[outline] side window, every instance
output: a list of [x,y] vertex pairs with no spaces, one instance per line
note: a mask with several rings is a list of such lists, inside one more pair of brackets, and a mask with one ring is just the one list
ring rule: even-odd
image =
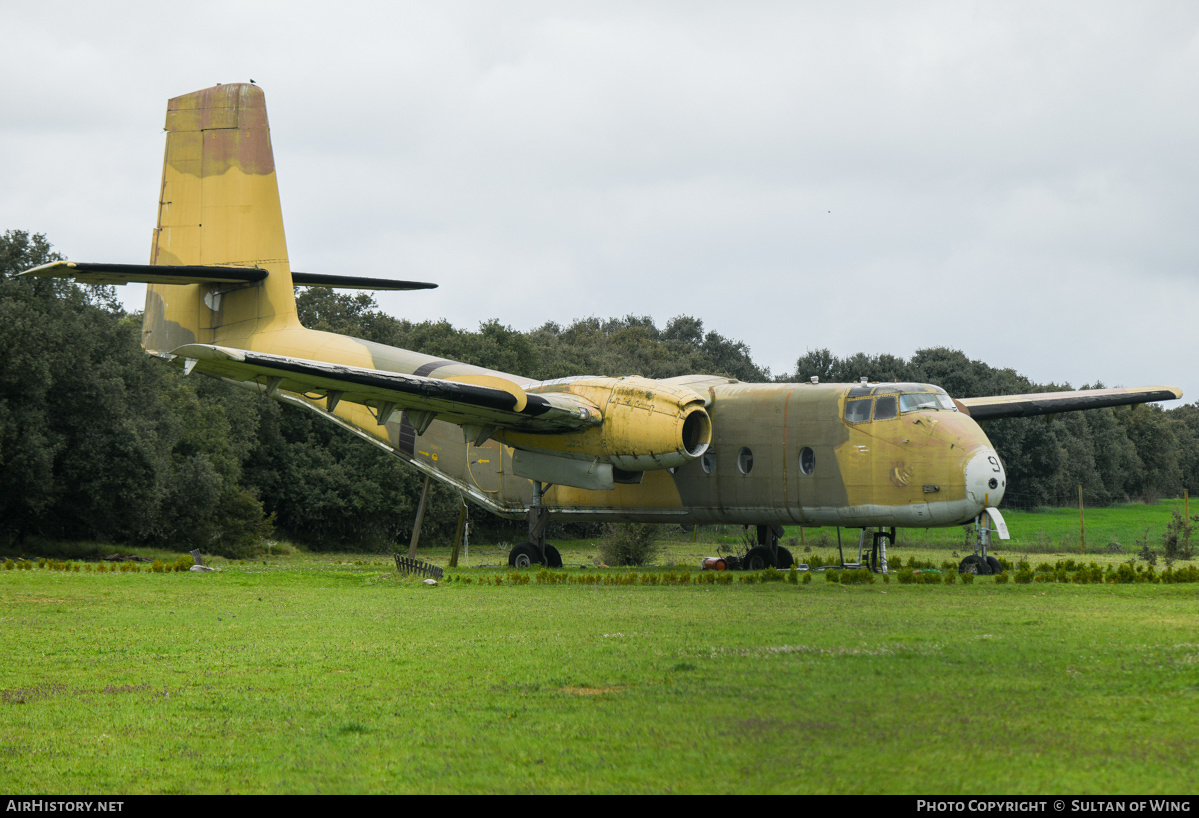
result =
[[714,473],[716,466],[716,455],[710,448],[702,455],[701,464],[704,473],[710,474]]
[[809,447],[803,447],[799,454],[799,464],[801,472],[806,475],[812,475],[814,471],[815,463],[814,451]]
[[884,396],[876,399],[874,411],[874,420],[881,420],[892,419],[898,416],[898,404],[895,396]]
[[847,401],[845,405],[845,421],[852,423],[857,423],[869,420],[870,416],[871,401],[869,398],[861,399]]
[[742,474],[747,474],[752,470],[753,464],[753,457],[752,452],[748,447],[743,447],[739,452],[737,461],[738,467]]

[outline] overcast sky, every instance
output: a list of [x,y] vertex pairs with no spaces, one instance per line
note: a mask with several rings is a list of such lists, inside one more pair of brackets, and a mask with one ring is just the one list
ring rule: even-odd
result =
[[[1199,290],[1199,5],[1194,2],[607,2],[70,3],[0,4],[0,228],[41,232],[72,260],[146,263],[156,214],[166,99],[221,82],[256,80],[266,94],[292,267],[300,270],[434,281],[439,290],[378,296],[385,312],[414,320],[445,318],[466,329],[492,317],[521,330],[588,316],[697,316],[707,328],[748,344],[756,361],[784,374],[807,349],[909,355],[921,347],[946,346],[1045,383],[1181,386],[1189,403],[1199,398],[1194,361]],[[121,295],[140,310],[143,290],[128,286]]]

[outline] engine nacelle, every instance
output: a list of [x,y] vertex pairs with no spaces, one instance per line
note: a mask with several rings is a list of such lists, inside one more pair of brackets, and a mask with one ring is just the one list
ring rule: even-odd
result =
[[497,433],[495,437],[516,448],[579,460],[597,460],[624,471],[637,472],[678,467],[700,457],[711,443],[712,427],[703,396],[691,389],[640,377],[579,379],[555,386],[555,390],[577,395],[597,407],[604,417],[601,424],[584,430],[553,434],[533,434],[507,430]]

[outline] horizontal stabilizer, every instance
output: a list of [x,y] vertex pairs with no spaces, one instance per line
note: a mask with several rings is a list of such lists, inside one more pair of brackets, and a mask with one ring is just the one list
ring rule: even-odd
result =
[[1183,395],[1180,389],[1167,386],[1099,389],[957,399],[958,403],[966,408],[970,416],[976,420],[986,420],[1014,417],[1028,417],[1065,412],[1179,399]]
[[[39,266],[23,272],[23,276],[43,278],[68,278],[87,285],[122,285],[130,283],[142,283],[162,285],[207,284],[250,284],[265,280],[268,271],[255,267],[240,267],[228,265],[198,265],[184,266],[121,264],[58,261]],[[437,288],[436,284],[430,283],[355,276],[342,276],[292,271],[293,286],[314,286],[347,289],[391,290],[398,291]]]
[[602,423],[600,410],[586,400],[570,394],[539,395],[526,393],[515,383],[491,376],[462,376],[462,380],[447,380],[201,344],[190,344],[174,349],[175,362],[187,372],[195,371],[236,381],[258,383],[270,393],[277,389],[300,394],[312,400],[326,399],[326,407],[352,402],[369,408],[383,425],[395,410],[407,412],[416,418],[427,417],[471,427],[493,426],[530,432],[563,432]]
[[438,288],[437,284],[432,283],[353,276],[344,276],[292,271],[293,285],[299,286],[328,287],[332,288],[400,291]]
[[45,278],[69,278],[84,284],[95,285],[123,285],[131,282],[168,285],[197,284],[246,284],[259,282],[266,278],[268,271],[254,267],[215,266],[209,265],[177,266],[95,263],[60,261],[39,266],[23,272],[22,276]]

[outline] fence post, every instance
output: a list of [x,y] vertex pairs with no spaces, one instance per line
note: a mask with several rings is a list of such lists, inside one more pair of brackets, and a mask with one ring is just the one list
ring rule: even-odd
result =
[[1082,484],[1079,484],[1078,489],[1080,524],[1081,553],[1085,553],[1085,527],[1083,515],[1083,491]]

